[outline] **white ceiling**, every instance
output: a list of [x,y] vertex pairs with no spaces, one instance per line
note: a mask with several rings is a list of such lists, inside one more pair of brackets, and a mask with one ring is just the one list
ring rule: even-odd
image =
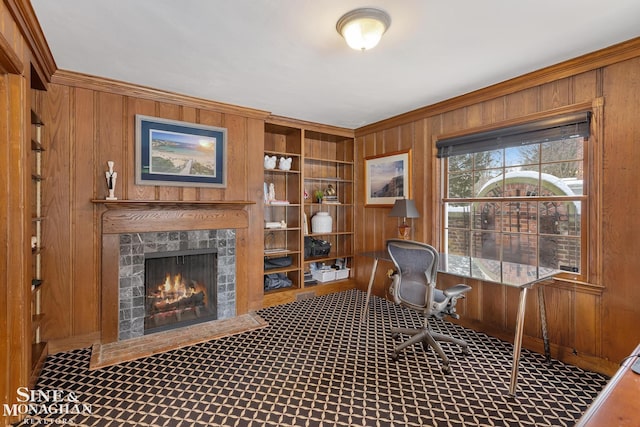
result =
[[[640,36],[640,0],[359,0],[31,0],[59,69],[69,70],[236,105],[269,111],[277,115],[350,128],[356,128],[478,89],[624,41]],[[379,45],[370,51],[360,52],[349,49],[334,27],[342,14],[359,7],[378,7],[389,13],[393,22]]]

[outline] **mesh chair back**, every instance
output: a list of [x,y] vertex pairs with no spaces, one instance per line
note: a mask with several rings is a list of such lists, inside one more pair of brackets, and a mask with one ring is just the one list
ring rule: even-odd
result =
[[401,302],[416,309],[429,309],[432,305],[436,281],[438,262],[438,252],[431,246],[420,242],[392,239],[387,242],[387,249],[400,277],[400,281],[395,291]]

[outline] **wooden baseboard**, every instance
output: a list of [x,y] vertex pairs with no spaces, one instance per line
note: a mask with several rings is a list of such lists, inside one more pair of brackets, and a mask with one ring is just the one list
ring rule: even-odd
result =
[[[619,365],[610,361],[596,356],[574,351],[574,349],[550,343],[550,350],[551,358],[587,370],[611,376],[618,370]],[[496,329],[476,321],[455,320],[448,318],[452,322],[486,334],[502,340],[513,343],[514,337],[512,332]],[[522,347],[540,354],[544,354],[544,343],[542,339],[527,336],[523,336]]]
[[298,295],[302,295],[302,298],[307,298],[313,296],[319,296],[351,289],[356,288],[356,282],[352,279],[346,279],[333,282],[321,283],[311,286],[306,286],[300,289],[284,289],[272,291],[265,293],[263,301],[263,307],[267,307],[285,304],[298,300]]
[[32,345],[32,360],[30,376],[29,381],[29,388],[34,389],[41,372],[43,366],[48,352],[48,345],[45,341]]
[[48,341],[48,348],[49,354],[53,354],[63,352],[70,351],[78,349],[91,347],[95,344],[101,342],[101,336],[100,332],[92,332],[92,333],[61,339],[52,339]]

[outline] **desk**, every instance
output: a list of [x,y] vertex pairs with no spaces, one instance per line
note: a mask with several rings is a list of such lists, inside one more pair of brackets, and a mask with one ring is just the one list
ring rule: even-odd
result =
[[607,384],[580,419],[576,425],[578,427],[623,426],[640,426],[640,412],[637,408],[638,397],[640,396],[640,374],[635,373],[630,369],[635,363],[639,363],[640,345],[638,345],[629,358],[625,360],[620,368]]
[[[560,270],[509,262],[440,253],[438,261],[438,272],[453,275],[464,278],[469,278],[502,284],[520,289],[519,304],[518,308],[514,341],[513,362],[509,390],[509,395],[515,395],[525,316],[527,291],[536,285],[549,279],[561,271]],[[361,255],[374,258],[365,301],[365,306],[361,318],[362,323],[366,320],[371,292],[379,260],[391,261],[388,251],[363,252]],[[545,306],[541,287],[538,294],[544,345],[546,358],[550,361],[550,354],[547,330]]]

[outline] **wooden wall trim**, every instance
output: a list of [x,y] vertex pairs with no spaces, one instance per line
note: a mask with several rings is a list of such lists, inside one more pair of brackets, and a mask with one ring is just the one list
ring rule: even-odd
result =
[[446,139],[485,132],[502,128],[523,124],[528,122],[532,122],[566,114],[587,111],[592,111],[593,101],[588,101],[569,105],[530,114],[484,125],[467,128],[454,132],[438,134],[437,132],[432,133],[434,153],[436,152],[435,145],[438,140]]
[[133,232],[150,232],[173,231],[177,227],[181,230],[194,230],[205,229],[244,228],[248,227],[248,213],[243,210],[206,210],[202,209],[180,210],[157,210],[108,210],[103,215],[103,234],[115,234]]
[[99,331],[89,333],[80,335],[76,335],[72,337],[51,340],[47,342],[48,355],[64,352],[66,352],[82,348],[87,348],[91,347],[95,344],[99,344],[101,341],[101,335]]
[[[27,240],[31,230],[31,219],[27,208],[29,201],[30,170],[26,161],[29,157],[27,141],[27,128],[23,125],[27,108],[22,102],[26,92],[26,81],[23,76],[14,74],[0,74],[0,198],[2,202],[0,208],[0,299],[0,367],[0,398],[3,404],[16,403],[16,388],[28,385],[31,371],[31,317],[30,312],[32,272],[30,246]],[[0,410],[0,424],[19,421],[15,417],[5,415]]]
[[34,60],[32,64],[35,70],[39,75],[43,83],[51,81],[51,77],[57,68],[57,66],[31,4],[30,0],[3,0],[13,17],[28,45]]
[[352,129],[321,124],[311,122],[297,119],[274,115],[271,115],[265,119],[267,123],[297,128],[324,133],[331,133],[329,134],[350,138],[354,138],[354,130]]
[[57,70],[52,77],[52,83],[70,87],[88,89],[100,92],[155,101],[179,104],[184,107],[190,107],[230,114],[234,114],[248,118],[255,118],[263,120],[271,113],[266,111],[238,106],[175,93],[102,77],[98,77],[66,70]]
[[604,267],[603,263],[604,239],[604,234],[602,221],[598,220],[602,215],[603,210],[604,164],[604,107],[605,101],[603,96],[593,99],[592,112],[592,124],[591,126],[593,133],[590,139],[594,142],[589,145],[588,160],[588,164],[589,176],[588,180],[590,188],[588,190],[591,195],[591,199],[589,203],[588,220],[591,228],[587,233],[589,240],[586,245],[589,251],[587,258],[588,262],[593,265],[593,268],[589,268],[589,276],[588,280],[593,283],[602,284]]
[[425,117],[433,116],[493,99],[526,89],[592,70],[625,60],[640,56],[640,36],[636,38],[554,65],[462,95],[389,118],[355,130],[355,136],[362,136],[418,120]]
[[7,40],[4,35],[0,33],[0,73],[22,74],[24,69],[24,65]]

